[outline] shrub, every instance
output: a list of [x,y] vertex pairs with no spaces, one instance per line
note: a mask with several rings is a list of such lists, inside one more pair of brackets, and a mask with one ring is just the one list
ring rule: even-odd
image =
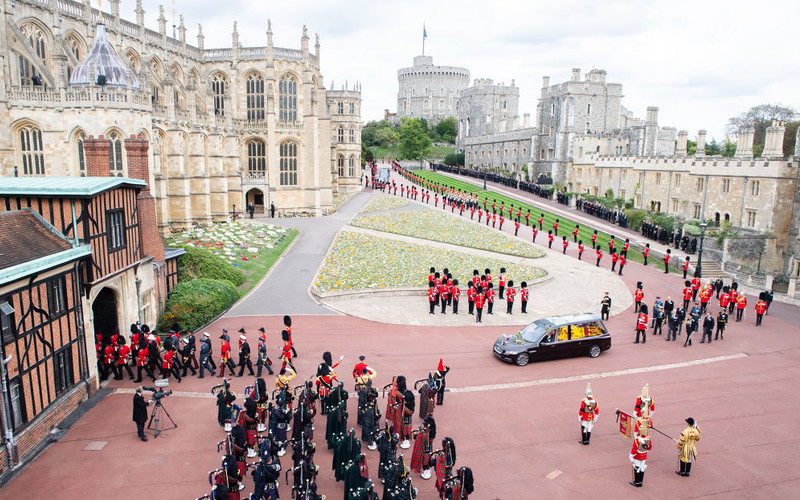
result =
[[178,275],[179,281],[203,278],[228,281],[235,286],[238,286],[245,282],[245,277],[243,273],[240,269],[234,267],[224,259],[206,250],[191,246],[183,246],[187,253],[178,258]]
[[628,208],[623,211],[628,218],[628,226],[635,231],[639,231],[643,222],[650,215],[648,211],[641,209]]
[[465,157],[463,153],[453,153],[447,154],[444,158],[444,164],[452,166],[464,166]]
[[165,306],[165,310],[157,328],[162,331],[168,329],[177,323],[181,329],[196,329],[206,324],[233,304],[239,298],[239,294],[235,287],[229,281],[201,278],[178,283],[170,294]]
[[698,225],[688,224],[684,224],[683,229],[684,233],[694,236],[700,236],[701,234],[701,230],[699,226]]

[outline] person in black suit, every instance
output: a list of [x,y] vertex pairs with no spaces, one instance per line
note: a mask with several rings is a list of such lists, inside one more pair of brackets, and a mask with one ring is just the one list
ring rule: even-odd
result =
[[137,387],[136,392],[133,398],[133,420],[137,425],[138,437],[143,441],[147,441],[147,438],[144,433],[144,425],[147,419],[147,408],[149,404],[142,396],[142,387]]

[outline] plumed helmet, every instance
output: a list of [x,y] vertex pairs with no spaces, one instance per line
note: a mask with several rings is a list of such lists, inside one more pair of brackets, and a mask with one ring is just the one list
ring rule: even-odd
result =
[[291,317],[287,315],[285,315],[283,319],[285,327],[291,327],[292,323]]
[[649,384],[645,384],[642,389],[641,393],[641,397],[645,398],[649,397]]
[[590,383],[587,383],[585,394],[587,398],[593,398],[593,394]]

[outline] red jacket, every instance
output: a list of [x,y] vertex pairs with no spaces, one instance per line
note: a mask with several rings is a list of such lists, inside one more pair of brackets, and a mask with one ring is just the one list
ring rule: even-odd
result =
[[690,287],[685,287],[683,290],[683,296],[684,300],[688,300],[686,301],[692,300],[693,294],[692,288]]
[[635,292],[635,300],[636,302],[640,302],[643,300],[644,294],[643,290],[641,289],[637,289]]
[[747,305],[747,300],[745,295],[740,295],[737,300],[736,307],[739,309],[745,309]]
[[125,365],[129,361],[130,353],[130,348],[126,345],[124,345],[120,347],[119,351],[119,355],[118,364],[121,365]]
[[484,307],[484,304],[485,298],[484,294],[477,294],[475,298],[475,307],[480,309]]
[[646,330],[648,322],[648,315],[643,313],[639,313],[637,320],[636,329],[642,331]]
[[458,301],[460,296],[460,292],[461,292],[460,288],[455,286],[450,287],[450,293],[454,301]]
[[516,290],[513,288],[509,288],[505,291],[507,303],[508,302],[514,302],[514,299],[516,294]]
[[437,299],[436,294],[436,288],[431,286],[428,290],[428,297],[430,302],[436,302]]
[[467,297],[469,302],[473,302],[475,298],[476,292],[475,288],[473,287],[469,287],[467,293]]
[[730,299],[728,294],[724,293],[720,295],[719,303],[719,307],[724,308],[728,307],[730,303]]
[[529,292],[527,288],[522,288],[520,291],[520,297],[521,301],[523,301],[527,302],[528,300],[528,298]]
[[487,289],[485,293],[486,294],[478,294],[481,295],[485,295],[485,299],[487,303],[493,303],[494,299],[495,293],[493,289]]
[[148,350],[146,349],[141,349],[138,354],[137,361],[137,366],[142,367],[146,366],[148,363]]
[[756,303],[755,308],[755,310],[756,314],[762,314],[766,313],[767,308],[767,304],[764,300],[760,300]]
[[642,461],[647,459],[648,451],[652,449],[652,439],[648,436],[636,436],[633,441],[632,449],[631,454],[634,460]]

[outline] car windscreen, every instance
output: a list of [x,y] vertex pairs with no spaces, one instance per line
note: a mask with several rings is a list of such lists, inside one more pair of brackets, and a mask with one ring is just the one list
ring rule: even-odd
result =
[[520,333],[521,336],[526,342],[537,343],[548,330],[552,327],[552,323],[544,319],[540,319],[525,327]]

